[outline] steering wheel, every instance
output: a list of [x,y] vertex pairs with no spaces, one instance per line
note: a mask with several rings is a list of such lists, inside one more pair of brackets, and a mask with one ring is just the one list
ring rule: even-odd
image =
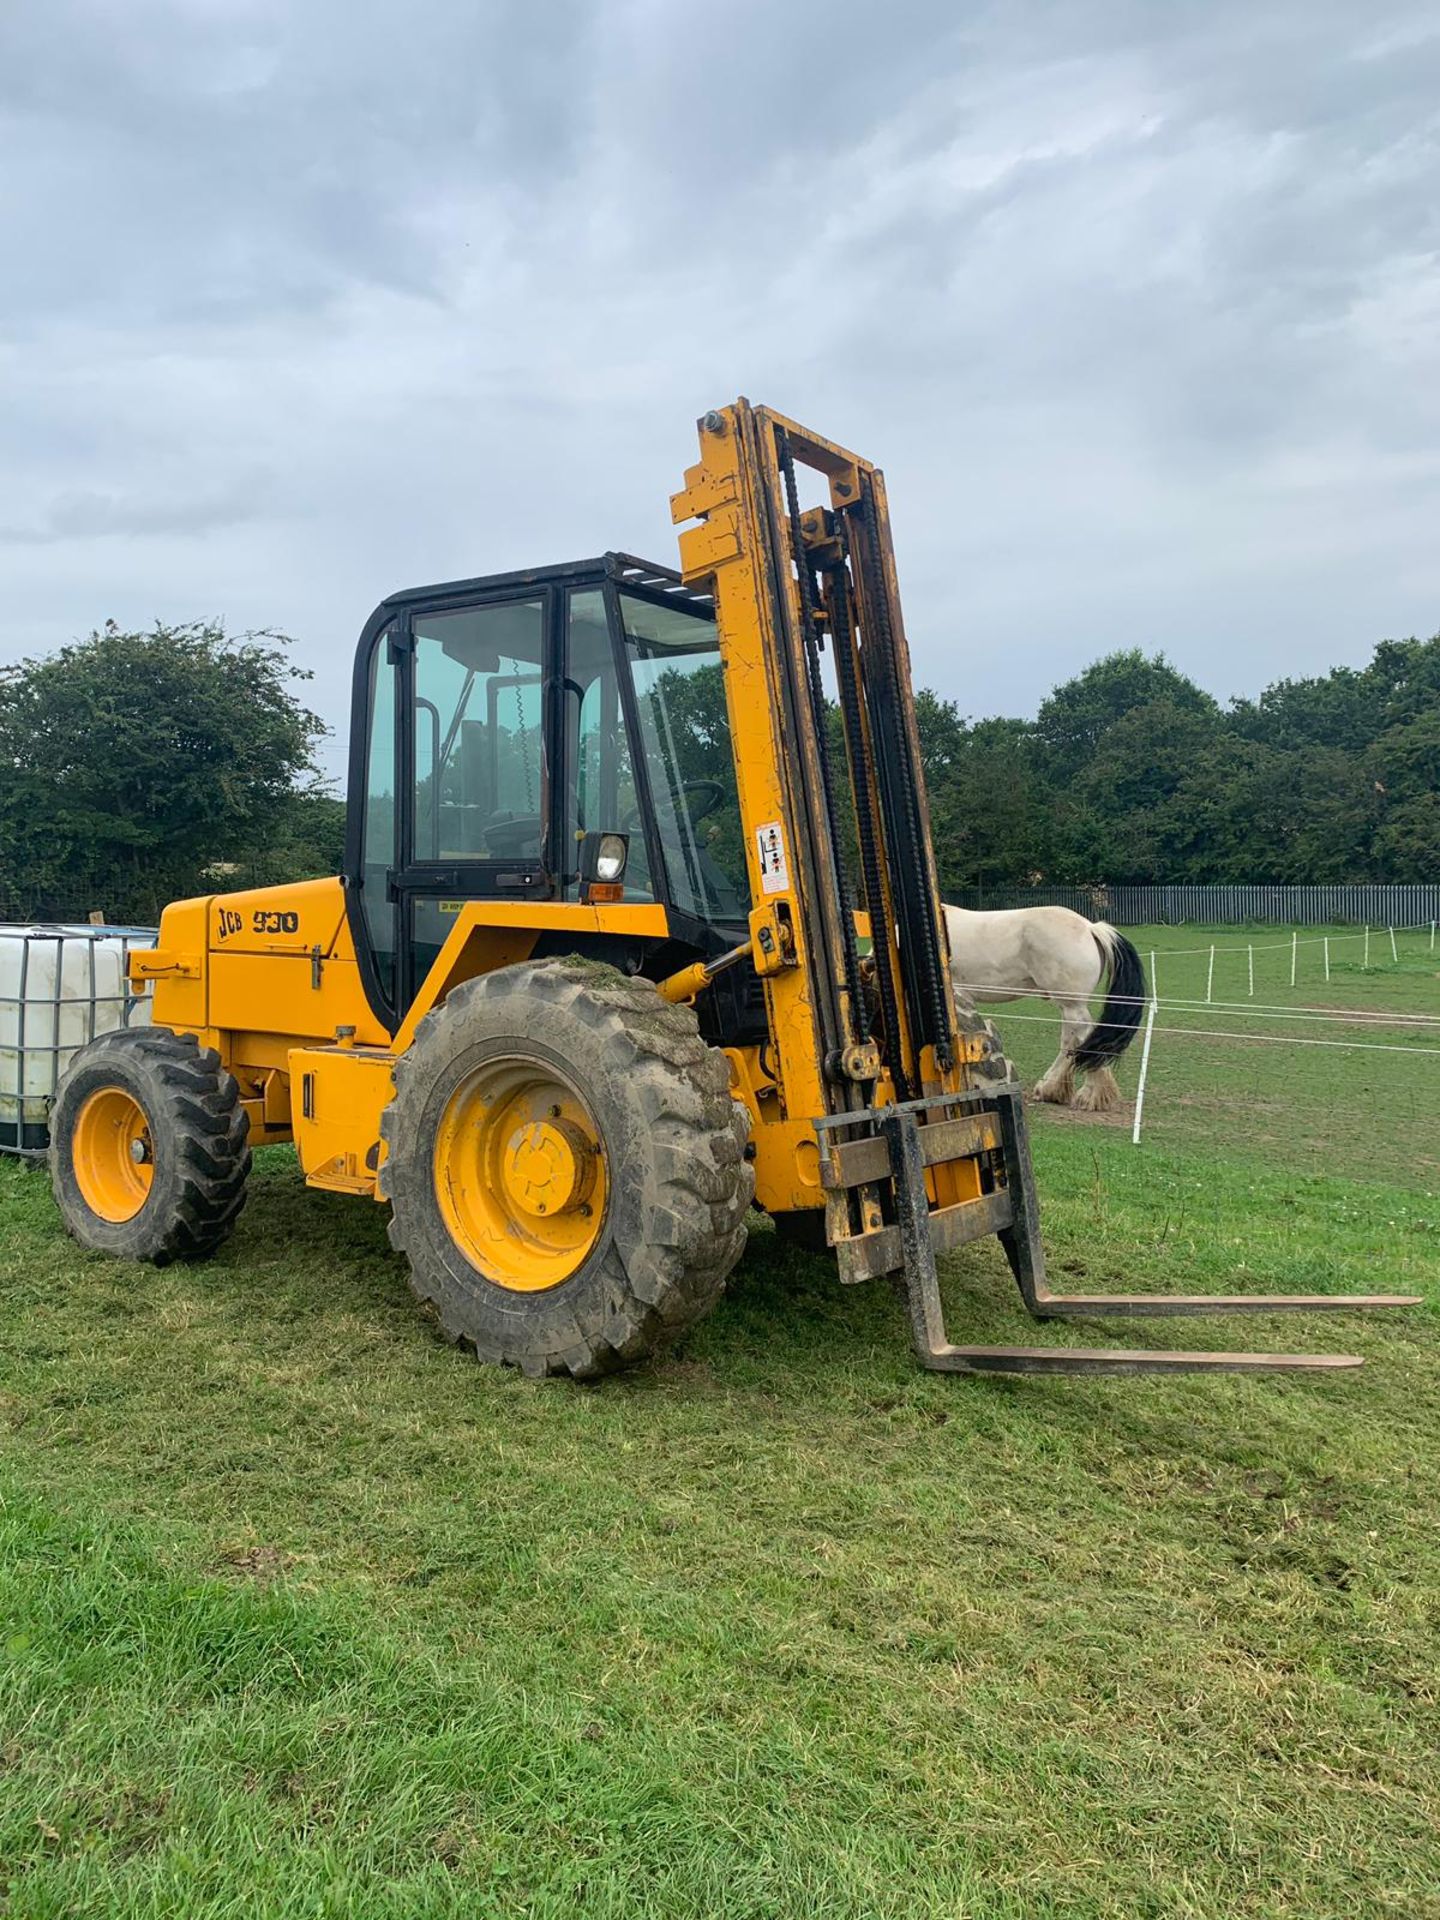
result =
[[526,815],[493,815],[481,824],[480,831],[491,858],[524,859],[532,850],[538,854],[542,831],[542,822],[540,814]]
[[[717,810],[730,796],[727,784],[715,779],[700,778],[681,782],[678,793],[685,797],[688,816],[692,826],[697,825]],[[634,832],[641,823],[641,808],[633,807],[622,822],[622,831]],[[691,795],[699,795],[698,799],[692,802]]]

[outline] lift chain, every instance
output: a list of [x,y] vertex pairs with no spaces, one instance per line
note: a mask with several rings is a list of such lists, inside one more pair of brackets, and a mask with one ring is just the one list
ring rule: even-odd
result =
[[831,626],[841,711],[851,772],[863,888],[871,925],[872,954],[884,1036],[884,1059],[891,1072],[897,1100],[908,1100],[911,1094],[900,1045],[898,1001],[890,926],[875,826],[873,779],[865,738],[855,655],[855,627],[844,557],[827,571]]
[[776,436],[778,461],[784,481],[791,547],[799,585],[803,644],[809,701],[819,763],[833,881],[840,906],[846,988],[850,1006],[850,1039],[864,1041],[869,1035],[850,894],[841,865],[834,784],[829,751],[827,717],[819,661],[818,628],[813,574],[803,537],[794,464],[786,431],[777,427]]
[[913,939],[919,950],[911,956],[926,1037],[933,1046],[940,1067],[951,1065],[952,1032],[944,986],[934,894],[929,879],[932,868],[927,852],[928,831],[921,809],[909,734],[902,721],[901,677],[882,562],[878,517],[871,480],[863,473],[858,514],[863,529],[865,608],[873,629],[866,637],[868,655],[878,656],[893,735],[892,773],[898,790],[893,795],[909,845],[894,846],[892,853],[902,870],[899,876],[902,889],[909,889],[915,911],[901,915],[906,939]]

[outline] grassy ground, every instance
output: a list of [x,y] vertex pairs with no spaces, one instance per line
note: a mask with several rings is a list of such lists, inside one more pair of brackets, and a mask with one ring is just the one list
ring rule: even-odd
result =
[[[1158,1149],[1223,1148],[1228,1155],[1300,1173],[1345,1171],[1394,1186],[1440,1188],[1440,949],[1430,952],[1428,931],[1397,934],[1394,962],[1387,934],[1371,932],[1371,967],[1363,967],[1364,935],[1351,928],[1301,930],[1292,989],[1290,937],[1283,930],[1187,927],[1128,929],[1160,994],[1145,1111],[1144,1139]],[[1058,1043],[1058,1021],[1050,1005],[1026,1001],[992,1009],[1009,1051],[1032,1080],[1049,1064]],[[1120,1076],[1133,1094],[1140,1050],[1137,1043]],[[1330,980],[1324,978],[1323,939],[1331,943]],[[1113,1123],[1129,1129],[1128,1112]]]
[[[1137,1151],[1124,1128],[1037,1115],[1034,1142],[1052,1267],[1089,1285],[1417,1289],[1430,1306],[1383,1322],[1238,1322],[1245,1346],[1350,1346],[1368,1366],[1330,1379],[970,1382],[915,1371],[894,1300],[879,1288],[840,1293],[825,1263],[786,1253],[762,1226],[722,1308],[665,1364],[591,1391],[485,1373],[436,1340],[386,1250],[378,1209],[303,1190],[284,1151],[263,1155],[241,1231],[213,1264],[152,1274],[82,1255],[59,1236],[43,1176],[0,1162],[0,1875],[8,1915],[539,1915],[1099,1917],[1440,1916],[1440,1539],[1433,1486],[1439,1449],[1440,1203],[1420,1164],[1435,1153],[1435,1109],[1417,1080],[1416,1125],[1392,1127],[1358,1164],[1334,1147],[1354,1135],[1330,1055],[1285,1056],[1304,1122],[1224,1115],[1166,1129],[1214,1041],[1157,1043],[1154,1131]],[[953,1338],[1166,1342],[1165,1326],[1028,1330],[993,1246],[949,1263]],[[1433,975],[1355,981],[1378,1004],[1435,1006]],[[1225,1345],[1224,1323],[1188,1322],[1186,1344]]]

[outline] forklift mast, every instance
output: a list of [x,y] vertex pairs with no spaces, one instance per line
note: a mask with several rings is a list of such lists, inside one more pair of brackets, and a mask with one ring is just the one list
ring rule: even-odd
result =
[[[811,1119],[873,1103],[880,1088],[892,1100],[959,1089],[954,1006],[882,476],[874,466],[772,412],[741,401],[700,421],[701,459],[671,503],[676,522],[701,521],[679,535],[685,582],[711,584],[715,598],[753,901],[752,934],[758,968],[765,980],[785,1107]],[[863,975],[841,826],[849,811],[871,963]],[[821,657],[829,649],[843,728],[843,787],[830,734]],[[797,468],[821,476],[824,503],[801,511]]]

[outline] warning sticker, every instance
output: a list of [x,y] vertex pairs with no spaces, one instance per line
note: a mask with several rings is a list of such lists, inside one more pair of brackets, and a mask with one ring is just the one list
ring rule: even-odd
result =
[[787,855],[782,827],[778,821],[762,825],[756,831],[762,892],[767,895],[788,891],[790,884]]

